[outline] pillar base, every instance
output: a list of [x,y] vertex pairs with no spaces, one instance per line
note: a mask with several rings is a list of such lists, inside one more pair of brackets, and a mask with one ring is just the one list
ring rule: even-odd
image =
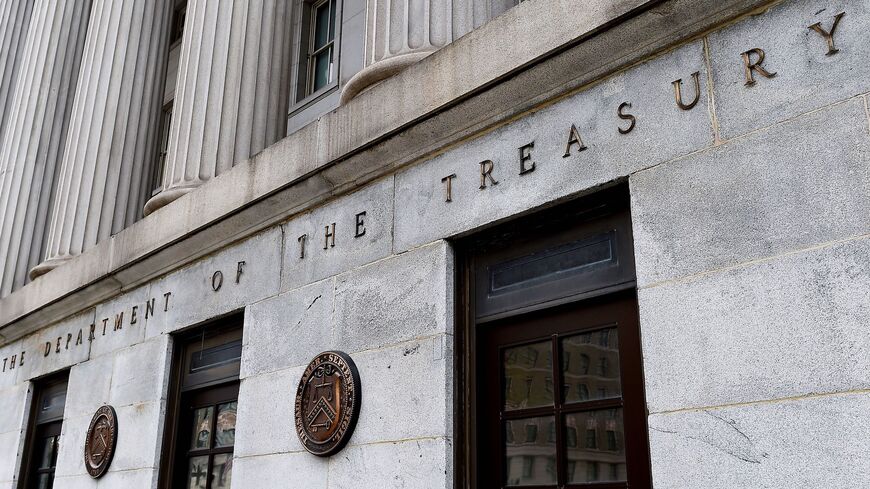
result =
[[62,265],[70,260],[73,256],[65,256],[61,257],[51,258],[44,261],[30,270],[29,274],[31,281],[43,275]]
[[185,187],[177,187],[164,190],[147,201],[144,207],[144,215],[147,216],[166,205],[199,187],[197,186],[189,186]]
[[368,66],[356,74],[347,82],[342,90],[340,102],[343,105],[371,86],[402,71],[409,66],[418,62],[433,53],[434,49],[425,51],[403,54],[384,59]]

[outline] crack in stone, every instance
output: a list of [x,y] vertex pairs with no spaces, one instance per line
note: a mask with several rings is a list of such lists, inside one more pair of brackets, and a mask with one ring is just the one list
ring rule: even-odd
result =
[[[739,453],[744,450],[734,450],[698,436],[683,434],[676,431],[667,430],[650,426],[651,430],[663,433],[675,435],[688,440],[698,441],[730,456],[747,463],[757,464],[761,464],[763,459],[769,456],[766,452],[761,452],[759,457],[754,456],[750,453]],[[745,451],[750,452],[754,451],[755,445],[748,435],[738,428],[735,420],[731,420],[713,413],[705,410],[705,414],[725,424],[732,430],[739,434],[748,444]]]
[[319,296],[315,297],[313,301],[309,304],[297,323],[294,329],[299,327],[305,319],[307,315],[307,313],[322,296],[323,295],[317,295]]

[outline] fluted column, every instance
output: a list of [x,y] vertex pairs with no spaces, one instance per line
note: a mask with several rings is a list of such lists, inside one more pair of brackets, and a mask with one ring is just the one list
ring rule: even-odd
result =
[[[0,270],[0,297],[26,283],[28,270],[39,262],[44,252],[44,238],[61,156],[63,151],[87,28],[91,0],[35,0],[18,68],[17,80],[11,102],[4,112],[8,112],[5,131],[0,144]],[[2,0],[3,9],[16,5],[16,0]]]
[[2,141],[4,130],[8,116],[11,111],[11,104],[13,100],[15,83],[17,78],[19,64],[24,52],[24,47],[31,16],[33,0],[3,0],[0,4],[0,141]]
[[[454,0],[368,0],[368,7],[366,33],[366,54],[365,67],[348,81],[342,91],[341,102],[345,103],[370,86],[399,72],[453,41],[454,37]],[[457,26],[467,24],[463,20],[457,19]],[[456,8],[457,14],[466,9]],[[463,0],[464,4],[473,0]]]
[[94,0],[84,55],[60,177],[55,204],[52,213],[46,260],[31,271],[33,277],[43,274],[121,230],[136,219],[142,200],[144,171],[155,157],[159,117],[161,109],[172,1]]
[[144,213],[149,214],[229,169],[236,163],[247,159],[284,135],[289,85],[290,31],[288,20],[291,3],[284,0],[191,0],[187,6],[185,30],[182,44],[168,153],[164,170],[163,190],[146,204]]

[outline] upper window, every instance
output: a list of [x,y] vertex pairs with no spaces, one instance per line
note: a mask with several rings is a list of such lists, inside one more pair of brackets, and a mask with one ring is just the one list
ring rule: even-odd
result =
[[327,86],[333,80],[334,61],[336,0],[323,0],[312,6],[311,25],[311,32],[309,42],[309,71],[308,78],[309,94],[314,93]]
[[301,34],[296,100],[300,101],[308,96],[320,93],[333,85],[337,78],[337,55],[336,32],[339,5],[337,0],[318,0],[313,2],[303,2],[302,6],[300,30]]

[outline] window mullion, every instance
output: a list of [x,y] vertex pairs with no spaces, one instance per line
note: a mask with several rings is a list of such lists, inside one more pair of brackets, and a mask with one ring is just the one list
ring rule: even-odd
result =
[[559,336],[555,334],[551,337],[552,359],[552,368],[553,388],[555,415],[556,465],[556,473],[558,486],[563,487],[567,481],[566,462],[567,456],[564,430],[564,419],[562,411],[562,385],[563,381],[561,373],[561,354],[559,346]]

